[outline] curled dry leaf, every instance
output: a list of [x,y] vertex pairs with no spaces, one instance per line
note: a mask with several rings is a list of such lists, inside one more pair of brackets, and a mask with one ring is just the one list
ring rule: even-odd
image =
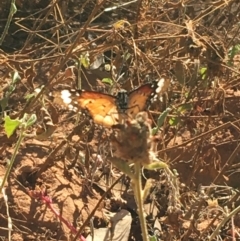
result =
[[40,109],[40,113],[42,116],[42,125],[38,125],[38,127],[36,131],[36,134],[35,138],[39,140],[45,140],[51,136],[56,129],[57,126],[56,125],[58,121],[58,113],[57,113],[55,108],[50,103],[49,108],[51,110],[51,114],[49,113],[47,109],[43,107]]

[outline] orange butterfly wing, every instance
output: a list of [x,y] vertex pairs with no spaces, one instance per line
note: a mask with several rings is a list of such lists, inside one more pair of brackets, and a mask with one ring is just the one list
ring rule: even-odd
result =
[[154,93],[157,87],[157,84],[155,83],[147,83],[134,90],[129,93],[128,100],[128,108],[126,113],[130,116],[134,118],[139,112],[146,110],[151,99],[154,95]]
[[155,92],[157,85],[153,83],[147,83],[134,90],[127,94],[127,108],[121,110],[121,106],[125,106],[125,104],[120,102],[122,101],[126,102],[125,98],[118,100],[117,97],[110,95],[93,91],[71,91],[66,90],[62,91],[62,98],[66,104],[68,104],[69,108],[74,110],[85,109],[88,111],[92,118],[95,123],[106,127],[110,128],[114,125],[123,124],[123,121],[127,118],[135,118],[136,114],[147,109],[149,103]]
[[[125,114],[119,113],[117,108],[116,101],[116,97],[102,93],[91,91],[81,91],[75,92],[77,91],[67,93],[67,91],[65,91],[65,97],[69,98],[64,102],[67,103],[68,101],[69,106],[72,106],[71,110],[72,109],[86,109],[89,113],[95,123],[109,128],[121,122],[121,119],[125,118]],[[62,93],[62,98],[64,99],[63,95]]]

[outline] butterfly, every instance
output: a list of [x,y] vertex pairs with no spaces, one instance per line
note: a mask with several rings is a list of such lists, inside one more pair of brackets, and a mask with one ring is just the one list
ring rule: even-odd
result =
[[116,96],[108,94],[98,92],[94,91],[74,90],[71,91],[67,90],[63,90],[61,93],[61,98],[63,99],[64,103],[68,105],[68,108],[74,111],[79,111],[79,109],[83,109],[87,110],[90,115],[95,123],[105,127],[111,128],[112,126],[117,125],[127,118],[134,118],[138,113],[147,109],[152,98],[154,98],[156,91],[159,87],[158,82],[155,81],[144,84],[137,88],[129,92],[123,91],[118,92]]

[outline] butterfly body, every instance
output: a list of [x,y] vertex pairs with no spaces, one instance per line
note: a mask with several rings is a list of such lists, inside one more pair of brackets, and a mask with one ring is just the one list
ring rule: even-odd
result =
[[109,128],[114,125],[121,124],[127,118],[133,118],[141,111],[146,110],[149,104],[152,97],[154,96],[157,85],[152,83],[147,83],[129,92],[121,91],[115,96],[103,93],[92,91],[77,90],[71,91],[66,90],[62,91],[62,97],[63,101],[67,104],[69,108],[77,112],[79,109],[83,109],[87,110],[90,115],[95,123]]
[[123,113],[124,112],[128,109],[128,101],[129,97],[127,92],[123,90],[122,90],[118,92],[116,98],[116,102],[115,100],[118,110]]

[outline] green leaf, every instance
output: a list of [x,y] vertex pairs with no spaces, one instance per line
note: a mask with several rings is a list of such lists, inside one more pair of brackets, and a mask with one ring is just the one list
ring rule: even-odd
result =
[[90,66],[90,64],[89,53],[86,53],[80,56],[80,62],[84,67],[88,69]]
[[178,107],[177,112],[183,114],[181,113],[185,113],[185,112],[192,109],[193,107],[191,103],[185,103],[187,104],[182,104],[182,105]]
[[31,115],[31,116],[28,114],[26,112],[21,120],[21,122],[24,126],[24,128],[26,128],[32,125],[36,122],[37,118],[38,117],[34,114]]
[[7,92],[6,93],[6,97],[8,97],[12,94],[16,87],[16,85],[15,84],[11,84],[9,87]]
[[22,122],[18,119],[12,120],[9,116],[5,116],[4,119],[5,123],[4,124],[4,128],[6,133],[8,137],[9,138],[19,126]]
[[161,114],[158,118],[157,122],[157,126],[160,127],[162,126],[168,114],[172,109],[171,108],[167,108],[166,110],[161,113]]
[[17,11],[17,8],[14,2],[12,3],[11,4],[11,10],[10,11],[13,16]]
[[124,160],[120,158],[114,157],[109,157],[109,159],[112,163],[114,165],[124,173],[127,175],[132,179],[134,179],[135,178],[133,173],[128,163]]
[[180,121],[179,117],[173,117],[169,120],[169,124],[172,126],[176,126],[179,122]]
[[149,236],[149,241],[158,241],[158,238],[155,236]]
[[36,93],[30,93],[32,94],[27,94],[24,96],[24,100],[25,99],[28,101],[33,98],[36,97],[37,94]]
[[37,120],[37,116],[34,114],[32,114],[29,119],[28,119],[26,123],[27,125],[27,127],[32,126]]
[[108,84],[111,86],[113,85],[113,80],[109,78],[103,78],[102,81],[103,83]]
[[201,76],[202,80],[206,79],[207,75],[207,69],[208,68],[204,67],[200,69],[199,72]]
[[152,135],[156,135],[156,134],[161,126],[163,125],[166,118],[168,114],[172,109],[171,108],[167,108],[166,110],[162,112],[158,118],[157,123],[157,127],[154,127],[151,132]]
[[153,129],[152,127],[151,134],[152,136],[156,135],[159,129],[159,127],[154,127]]

